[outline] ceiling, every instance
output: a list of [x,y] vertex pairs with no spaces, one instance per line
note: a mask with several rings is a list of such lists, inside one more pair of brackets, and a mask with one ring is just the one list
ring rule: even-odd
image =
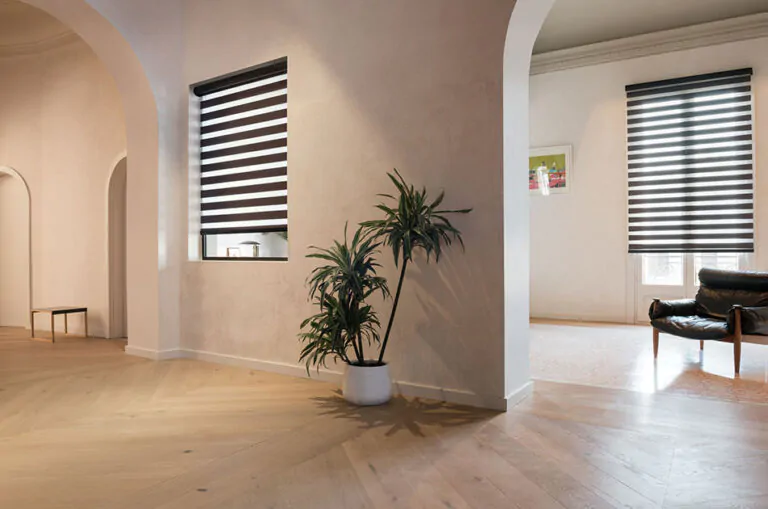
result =
[[39,10],[24,3],[13,0],[0,0],[0,47],[8,47],[30,45],[50,40],[71,32],[68,27],[51,16]]
[[[534,54],[626,37],[768,11],[768,0],[557,0],[544,25],[534,47]],[[16,46],[33,44],[54,39],[70,32],[68,27],[44,12],[16,0],[0,0],[0,46]]]
[[638,35],[768,11],[768,0],[557,0],[535,43],[534,54],[569,48],[631,36]]

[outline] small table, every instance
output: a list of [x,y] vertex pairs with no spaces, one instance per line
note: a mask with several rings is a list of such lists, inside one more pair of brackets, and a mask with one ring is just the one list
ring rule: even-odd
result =
[[35,314],[40,313],[46,313],[51,315],[51,343],[55,342],[55,328],[54,319],[56,315],[64,315],[65,334],[68,334],[68,315],[75,313],[84,313],[85,329],[85,337],[88,337],[88,312],[86,307],[79,307],[63,306],[61,307],[37,308],[31,310],[31,335],[32,339],[43,339],[41,338],[35,338],[35,331],[34,322]]

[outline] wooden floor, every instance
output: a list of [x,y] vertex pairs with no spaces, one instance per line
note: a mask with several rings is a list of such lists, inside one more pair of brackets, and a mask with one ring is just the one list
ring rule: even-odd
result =
[[666,394],[536,381],[534,394],[506,415],[435,403],[397,399],[387,407],[360,409],[344,404],[333,387],[324,383],[187,360],[154,362],[123,355],[121,342],[64,339],[54,345],[23,340],[17,331],[0,328],[0,508],[90,508],[294,508],[481,508],[767,508],[768,500],[768,406]]

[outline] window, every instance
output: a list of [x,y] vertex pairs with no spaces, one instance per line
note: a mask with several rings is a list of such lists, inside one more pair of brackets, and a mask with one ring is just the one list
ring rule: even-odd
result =
[[745,253],[754,251],[753,182],[753,153],[751,68],[732,71],[626,86],[628,113],[629,253]]
[[653,253],[642,256],[642,284],[650,286],[684,286],[684,271],[685,261],[683,253]]
[[648,253],[642,255],[641,272],[643,285],[650,286],[684,286],[686,273],[690,274],[694,286],[699,287],[698,274],[702,268],[709,268],[721,270],[742,270],[749,264],[740,253]]
[[201,232],[204,259],[286,259],[288,252],[287,120],[287,59],[282,59],[246,71],[212,80],[193,87],[194,94],[200,98]]
[[694,276],[695,286],[699,286],[698,273],[703,268],[709,268],[721,270],[739,270],[741,265],[740,260],[741,255],[737,253],[695,253],[693,256]]

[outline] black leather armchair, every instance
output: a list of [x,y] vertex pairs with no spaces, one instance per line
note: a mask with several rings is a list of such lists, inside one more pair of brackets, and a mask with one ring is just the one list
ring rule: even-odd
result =
[[699,273],[700,289],[695,299],[664,301],[654,299],[649,311],[653,332],[654,357],[658,357],[659,333],[662,332],[689,339],[700,340],[700,349],[704,349],[704,341],[711,340],[733,343],[735,372],[739,374],[741,357],[741,342],[746,341],[766,343],[753,336],[768,336],[768,273],[703,269]]

